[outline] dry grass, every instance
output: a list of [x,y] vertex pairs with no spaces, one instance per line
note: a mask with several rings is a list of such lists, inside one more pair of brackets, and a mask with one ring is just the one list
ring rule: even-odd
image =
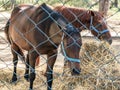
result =
[[120,66],[115,59],[115,51],[110,47],[108,43],[104,42],[92,42],[90,43],[85,43],[82,49],[81,58],[82,59],[81,63],[81,67],[83,71],[83,75],[89,76],[87,80],[87,77],[85,81],[88,83],[86,84],[93,86],[90,88],[92,88],[91,90],[97,89],[102,90],[116,90],[120,89],[120,77],[119,79],[120,75],[120,71],[118,69],[119,65]]
[[[120,66],[117,62],[114,57],[115,52],[107,43],[103,42],[88,42],[90,43],[85,43],[82,48],[80,55],[81,61],[81,74],[78,76],[71,76],[69,73],[69,68],[64,68],[64,75],[62,75],[63,73],[63,68],[57,67],[54,68],[54,77],[53,86],[53,90],[120,90],[120,72],[118,68],[120,67]],[[7,69],[3,69],[5,70],[0,70],[0,90],[27,90],[29,86],[29,83],[23,79],[24,72],[24,69],[19,69],[18,72],[19,78],[17,83],[15,84],[11,84],[9,83],[12,75],[12,71]],[[37,76],[34,83],[34,90],[46,90],[46,79],[38,69],[37,72]],[[43,69],[45,68],[44,66]]]
[[[117,62],[114,57],[115,57],[115,51],[110,47],[108,43],[102,42],[91,42],[87,43],[84,43],[82,50],[80,54],[81,62],[81,69],[82,71],[80,76],[76,78],[74,77],[67,77],[69,78],[63,77],[64,81],[63,85],[61,90],[88,90],[120,90],[120,72],[118,68],[120,67],[119,63],[117,63]],[[68,86],[72,86],[72,89],[70,87]],[[66,86],[64,83],[67,83]]]

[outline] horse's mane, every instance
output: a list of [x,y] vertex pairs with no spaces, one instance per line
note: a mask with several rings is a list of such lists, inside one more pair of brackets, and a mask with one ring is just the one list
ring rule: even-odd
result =
[[86,22],[90,20],[91,16],[92,16],[97,20],[101,20],[99,19],[103,18],[103,16],[100,12],[91,10],[89,10],[81,8],[70,7],[62,6],[58,6],[54,7],[54,9],[55,10],[62,13],[65,17],[69,19],[69,21],[73,21],[78,19],[83,22]]
[[44,30],[50,30],[49,29],[51,25],[51,24],[55,22],[56,23],[59,18],[65,22],[67,25],[68,22],[61,14],[52,9],[50,8],[52,7],[50,7],[44,3],[39,6],[37,7],[36,8],[30,18],[33,20],[34,20],[34,21],[37,25],[38,23],[42,24],[37,26],[41,26],[39,28],[43,30],[45,31],[43,32],[47,33],[49,32]]
[[[42,4],[38,7],[36,9],[34,13],[32,14],[35,14],[31,16],[35,17],[39,16],[41,15],[38,15],[43,13],[45,15],[41,18],[45,17],[46,19],[47,16],[55,20],[56,20],[61,17],[64,18],[61,14],[52,9],[52,8],[44,3]],[[64,20],[65,20],[66,19],[64,19]]]

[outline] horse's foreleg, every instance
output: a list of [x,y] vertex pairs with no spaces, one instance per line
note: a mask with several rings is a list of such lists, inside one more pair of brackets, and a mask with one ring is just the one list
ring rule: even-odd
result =
[[53,76],[53,67],[57,57],[57,51],[55,52],[50,52],[47,56],[48,61],[47,62],[47,68],[46,72],[47,82],[47,86],[48,84],[47,90],[52,90],[52,86]]
[[30,71],[30,85],[29,89],[32,90],[33,88],[33,83],[35,79],[36,74],[35,73],[35,67],[36,59],[38,56],[39,55],[35,52],[29,52],[28,56],[29,54],[29,63],[30,67],[29,65]]

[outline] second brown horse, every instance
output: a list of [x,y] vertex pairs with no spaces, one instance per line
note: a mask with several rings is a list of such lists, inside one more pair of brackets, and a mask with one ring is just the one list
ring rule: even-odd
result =
[[81,29],[82,30],[86,30],[86,29],[91,31],[92,34],[96,37],[101,40],[105,40],[106,41],[110,44],[112,44],[112,40],[110,32],[107,26],[107,24],[104,17],[100,12],[91,10],[84,9],[75,7],[61,6],[58,6],[54,7],[54,11],[55,9],[56,11],[61,13],[65,18],[77,28]]

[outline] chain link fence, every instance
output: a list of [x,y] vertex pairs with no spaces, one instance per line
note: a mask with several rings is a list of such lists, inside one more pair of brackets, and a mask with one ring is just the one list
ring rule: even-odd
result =
[[[57,60],[56,61],[54,67],[53,78],[53,82],[52,89],[55,90],[107,90],[120,90],[120,29],[120,0],[118,0],[118,2],[116,6],[115,0],[110,0],[110,8],[108,12],[108,15],[104,18],[107,23],[108,28],[110,31],[113,41],[112,40],[112,45],[109,45],[109,44],[99,40],[98,37],[96,37],[92,35],[90,30],[88,30],[90,28],[86,28],[87,30],[83,30],[80,32],[82,41],[82,44],[79,56],[81,62],[80,63],[81,71],[80,75],[76,76],[70,74],[71,70],[69,68],[69,63],[65,63],[64,57],[61,52],[61,47],[58,48]],[[78,8],[82,8],[88,10],[94,10],[98,11],[99,5],[99,0],[23,0],[25,1],[19,0],[1,0],[0,3],[0,89],[3,90],[28,90],[29,86],[29,82],[27,82],[24,78],[24,73],[26,68],[25,66],[25,62],[23,62],[22,58],[18,58],[17,73],[17,80],[15,83],[11,83],[10,84],[13,73],[13,57],[11,51],[11,46],[5,36],[4,31],[5,25],[6,23],[9,19],[13,8],[20,4],[30,4],[38,6],[42,4],[43,3],[45,3],[49,5],[54,9],[55,6],[66,6]],[[46,61],[47,63],[47,59],[46,55],[43,55],[39,54],[40,56],[40,60],[39,65],[36,66],[36,78],[33,85],[33,90],[46,90],[47,88],[47,83],[46,78],[44,75],[47,66]],[[81,21],[78,23],[83,25],[83,27],[87,27],[88,26]],[[27,59],[27,53],[28,52],[24,51],[25,56]],[[75,13],[71,13],[76,17],[78,17]],[[84,13],[79,13],[77,14],[81,15]],[[70,23],[74,22],[74,20],[71,22]],[[39,23],[35,23],[36,25]]]

